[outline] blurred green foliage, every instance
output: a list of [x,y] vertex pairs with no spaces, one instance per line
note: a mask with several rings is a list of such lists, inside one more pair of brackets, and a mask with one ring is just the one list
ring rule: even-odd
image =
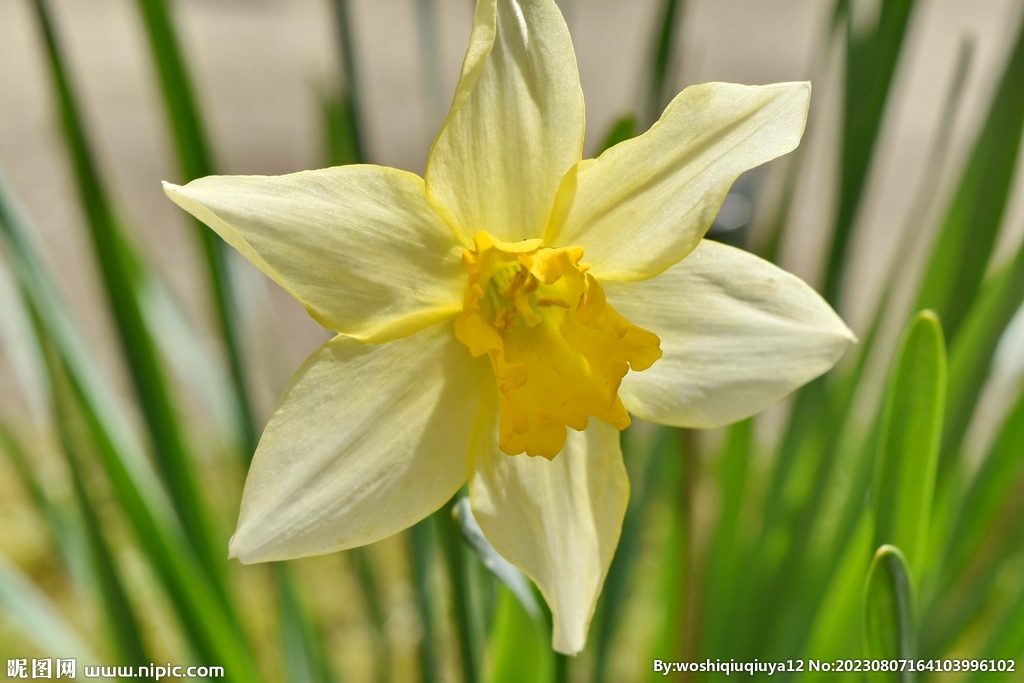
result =
[[[877,306],[850,360],[796,393],[776,445],[765,447],[756,417],[731,426],[716,440],[692,432],[637,425],[622,435],[633,490],[623,530],[584,653],[573,661],[550,652],[550,618],[497,570],[486,544],[465,542],[467,520],[453,518],[457,499],[400,537],[419,633],[416,675],[426,683],[454,680],[477,683],[641,680],[651,676],[650,660],[784,661],[801,658],[1021,658],[1024,646],[1024,395],[1019,389],[980,462],[971,464],[965,443],[993,369],[995,350],[1024,299],[1024,245],[1006,263],[993,263],[994,246],[1005,221],[1024,123],[1024,32],[1022,28],[1009,51],[982,124],[948,197],[938,191],[970,59],[969,42],[961,51],[915,210]],[[266,661],[268,641],[239,602],[253,590],[226,561],[224,532],[202,483],[208,463],[198,457],[180,417],[184,388],[171,380],[175,352],[158,341],[170,325],[182,340],[199,335],[184,322],[156,272],[132,245],[132,231],[113,211],[46,0],[23,0],[34,10],[50,70],[55,103],[92,248],[91,258],[99,274],[143,428],[137,431],[75,326],[28,217],[0,175],[0,251],[11,302],[0,323],[35,349],[37,389],[45,399],[41,421],[25,430],[0,414],[0,443],[52,540],[60,573],[103,626],[86,632],[18,567],[0,555],[0,615],[41,653],[90,661],[146,663],[168,649],[162,638],[172,631],[188,655],[225,667],[229,680],[336,681],[346,655],[326,639],[318,588],[296,579],[292,567],[275,566],[270,607],[279,656]],[[838,1],[818,59],[844,51],[837,210],[824,271],[823,294],[833,304],[841,303],[858,216],[896,74],[917,10],[912,0],[881,0],[872,23],[856,22],[848,2]],[[182,180],[217,171],[168,0],[137,0],[136,6],[148,43]],[[250,461],[258,436],[240,317],[244,294],[229,265],[230,255],[212,232],[195,223],[214,320],[231,385],[220,389],[234,410],[233,433],[224,435],[242,467]],[[367,163],[357,52],[346,0],[332,0],[343,80],[320,94],[325,160],[329,164]],[[643,132],[679,86],[679,54],[686,2],[660,2],[636,111],[622,115],[602,138],[602,150]],[[397,681],[390,607],[374,547],[345,553],[346,574],[356,587],[371,637],[372,680]],[[790,158],[761,253],[773,261],[785,232],[804,156]],[[46,452],[56,452],[71,486],[55,490],[41,473]],[[906,279],[901,262],[916,244],[928,255],[920,284]],[[155,592],[172,622],[155,631],[139,607]],[[431,2],[417,5],[422,36],[436,30]],[[969,674],[967,680],[1024,680],[1021,671]],[[905,328],[895,351],[883,343],[887,320]],[[878,672],[872,680],[931,680],[935,675]],[[924,228],[930,208],[942,213],[934,237]],[[860,678],[859,674],[804,673],[806,679]],[[899,292],[914,293],[912,311],[902,310]]]

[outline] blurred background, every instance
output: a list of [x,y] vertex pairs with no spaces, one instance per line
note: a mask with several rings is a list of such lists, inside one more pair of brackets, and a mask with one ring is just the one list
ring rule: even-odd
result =
[[[508,680],[639,681],[651,677],[651,659],[842,657],[888,654],[886,636],[869,628],[872,552],[885,541],[927,538],[927,550],[907,550],[916,605],[891,619],[914,633],[914,657],[1018,657],[1016,674],[986,674],[985,679],[1024,680],[1024,414],[1019,408],[1024,359],[1024,256],[1024,175],[1018,162],[1024,102],[1023,6],[1019,0],[560,0],[576,49],[587,108],[587,156],[646,128],[675,93],[692,83],[813,80],[809,131],[799,151],[739,179],[711,235],[772,259],[822,291],[862,340],[833,374],[756,420],[723,431],[675,433],[638,424],[623,439],[634,490],[622,543],[584,654],[569,662],[547,651],[542,617],[530,618],[477,557],[487,551],[458,540],[467,528],[444,510],[420,528],[359,551],[287,563],[287,569],[224,563],[250,449],[291,372],[329,336],[290,297],[245,263],[211,243],[163,195],[159,181],[216,173],[273,175],[362,160],[422,173],[429,147],[454,91],[473,16],[471,0],[4,0],[0,5],[0,272],[0,401],[0,659],[67,656],[74,649],[89,663],[156,662],[223,664],[235,680],[445,681]],[[886,536],[886,514],[902,517],[913,503],[878,503],[887,486],[925,491],[930,525]],[[926,306],[938,312],[943,348],[931,356],[914,346],[929,322],[911,315]],[[186,585],[191,572],[204,575],[210,594]],[[913,421],[932,406],[932,433]],[[199,526],[207,530],[210,550],[194,539]]]

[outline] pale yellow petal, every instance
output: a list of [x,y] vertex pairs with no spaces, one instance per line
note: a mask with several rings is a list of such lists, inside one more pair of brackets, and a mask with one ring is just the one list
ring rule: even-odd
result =
[[461,266],[462,245],[426,200],[423,181],[412,174],[384,167],[356,165],[277,176],[210,176],[180,187],[165,183],[165,191],[172,200],[206,224],[306,307],[310,315],[328,329],[366,341],[381,341],[411,334],[460,310],[466,275]]
[[747,252],[704,239],[690,255],[657,277],[639,282],[606,282],[607,300],[630,321],[660,336],[663,357],[646,371],[626,375],[618,393],[629,411],[647,420],[680,427],[709,428],[731,423],[762,411],[808,381],[827,371],[836,363],[854,337],[840,318],[813,289],[796,277]]
[[553,615],[553,649],[572,655],[584,649],[589,625],[620,535],[629,495],[629,484],[620,449],[618,429],[593,418],[584,432],[570,430],[565,446],[553,460],[525,455],[508,456],[497,449],[497,421],[490,430],[483,430],[473,439],[470,486],[471,505],[480,527],[496,550],[530,577],[544,595]]
[[584,129],[584,106],[572,44],[564,21],[554,0],[478,0],[470,43],[451,110],[431,150],[425,175],[428,193],[433,203],[468,245],[474,233],[484,229],[505,242],[540,237],[548,221],[559,181],[581,157]]
[[375,542],[415,523],[443,505],[467,479],[468,444],[483,389],[493,390],[486,360],[471,358],[463,345],[456,340],[450,322],[443,322],[409,337],[379,344],[365,344],[340,336],[321,347],[296,372],[265,429],[246,480],[237,530],[230,543],[230,554],[245,563],[278,560],[320,554]]
[[652,277],[675,263],[693,250],[711,225],[731,185],[741,173],[795,149],[804,130],[810,95],[810,83],[785,83],[763,86],[708,83],[687,88],[674,99],[657,123],[645,134],[609,149],[597,159],[583,161],[567,174],[558,193],[555,211],[544,241],[549,246],[583,246],[592,273],[600,279],[635,280]]

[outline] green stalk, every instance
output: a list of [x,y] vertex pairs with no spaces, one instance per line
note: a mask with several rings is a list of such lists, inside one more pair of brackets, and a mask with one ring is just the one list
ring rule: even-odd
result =
[[571,679],[570,675],[571,667],[571,658],[565,654],[555,653],[554,658],[555,665],[554,678],[554,683],[569,683]]
[[144,322],[133,278],[128,267],[123,236],[113,214],[89,146],[47,5],[45,0],[32,0],[43,36],[60,110],[63,130],[72,159],[80,197],[85,211],[93,248],[128,369],[150,437],[150,442],[167,485],[175,508],[180,516],[205,570],[212,579],[222,601],[227,605],[229,601],[222,553],[208,522],[209,518],[197,484],[179,420],[155,345]]
[[461,666],[464,683],[476,683],[480,680],[481,658],[475,636],[476,629],[478,625],[473,604],[466,554],[453,512],[458,493],[437,513],[441,545],[444,559],[452,589],[452,604],[458,641]]
[[428,517],[412,527],[409,532],[412,558],[412,571],[418,614],[423,634],[420,644],[420,654],[423,683],[440,683],[440,678],[436,656],[440,649],[435,629],[437,609],[431,588],[432,566],[434,543],[433,517]]
[[685,6],[685,0],[664,0],[651,56],[651,69],[648,96],[645,108],[646,125],[650,126],[658,119],[671,96],[671,77],[673,73],[673,60],[679,52],[678,42]]
[[391,676],[390,654],[385,611],[380,599],[380,592],[366,547],[356,547],[347,552],[352,563],[356,576],[361,587],[369,619],[374,629],[375,641],[374,645],[376,676],[378,683],[389,683]]
[[345,118],[350,128],[352,151],[356,163],[366,163],[366,151],[363,139],[363,128],[361,116],[359,79],[357,75],[352,34],[347,0],[332,0],[338,39],[339,55],[344,81],[342,103]]

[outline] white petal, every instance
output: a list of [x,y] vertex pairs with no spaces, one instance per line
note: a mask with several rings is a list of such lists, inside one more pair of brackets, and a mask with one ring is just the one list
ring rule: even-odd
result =
[[653,277],[692,251],[710,227],[732,183],[743,172],[790,151],[798,145],[804,129],[810,96],[810,83],[785,83],[763,86],[747,86],[724,83],[707,83],[688,87],[672,101],[658,122],[643,135],[616,145],[596,159],[583,161],[567,174],[560,187],[550,228],[545,236],[545,243],[552,246],[583,246],[584,259],[597,279],[635,280]]
[[165,183],[165,191],[173,201],[205,223],[306,307],[311,316],[330,330],[368,341],[382,341],[411,334],[459,311],[466,275],[460,263],[463,246],[426,200],[423,181],[411,173],[376,166],[356,165],[277,176],[212,176],[196,180],[183,187]]
[[690,255],[660,275],[644,282],[603,282],[608,301],[632,323],[659,335],[664,356],[647,371],[627,373],[618,392],[629,411],[650,421],[682,427],[711,428],[740,420],[767,408],[798,387],[831,368],[855,337],[827,303],[807,284],[755,255],[705,239]]
[[365,344],[340,336],[321,347],[297,370],[262,436],[245,485],[237,531],[231,541],[230,553],[245,563],[286,559],[325,553],[374,542],[414,524],[444,504],[466,480],[468,445],[482,390],[494,383],[485,359],[472,359],[464,346],[455,339],[451,322],[443,322],[409,337],[380,344]]
[[491,431],[480,430],[472,445],[471,503],[475,516],[486,537],[500,554],[525,572],[536,583],[553,613],[553,649],[572,655],[584,649],[589,625],[620,535],[629,495],[629,484],[620,449],[618,429],[593,418],[585,432],[569,431],[564,449],[552,460],[524,455],[510,456],[498,451],[496,420]]
[[581,158],[584,130],[584,108],[576,61],[568,30],[554,0],[479,0],[468,50],[451,110],[432,148],[425,175],[428,195],[442,214],[466,241],[482,229],[507,242],[540,237],[548,221],[560,179]]

